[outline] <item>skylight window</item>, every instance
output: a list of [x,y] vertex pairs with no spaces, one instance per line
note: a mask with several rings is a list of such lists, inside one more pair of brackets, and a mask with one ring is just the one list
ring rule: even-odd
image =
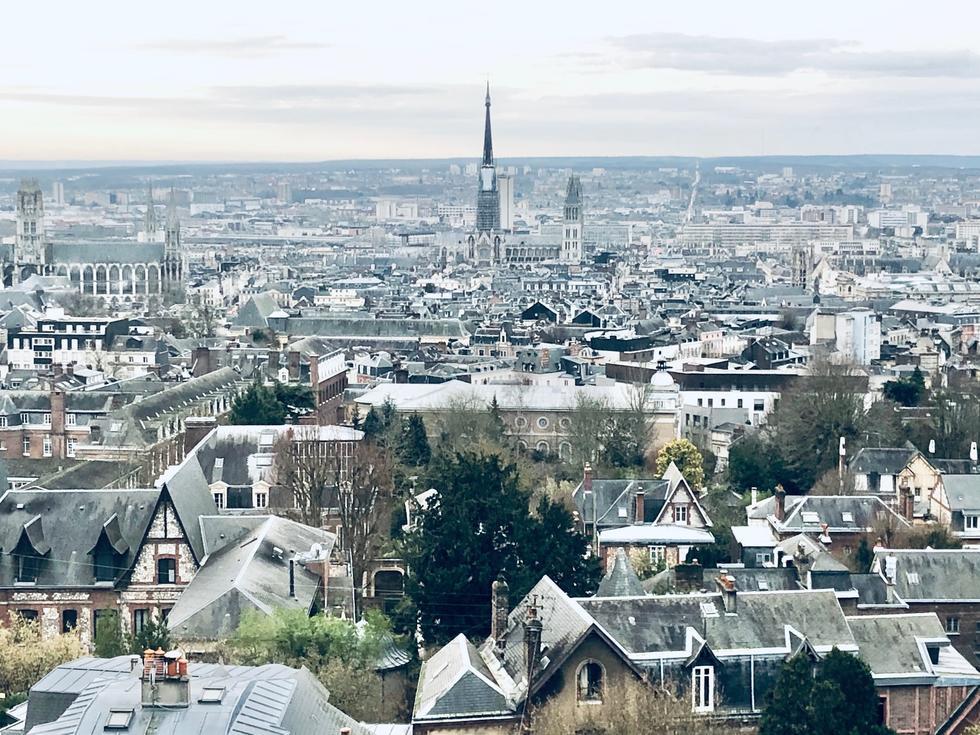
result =
[[133,709],[110,709],[104,728],[106,730],[127,730],[131,722],[134,711]]
[[848,523],[854,523],[854,517],[852,512],[846,511],[842,513],[842,518],[843,522]]
[[201,703],[221,703],[226,688],[222,686],[220,687],[204,687],[198,701]]
[[718,611],[714,603],[709,601],[700,603],[700,607],[702,616],[707,617],[718,617]]
[[219,457],[215,459],[214,464],[214,468],[217,469],[222,469],[224,464],[224,459],[223,457]]
[[122,423],[118,421],[113,421],[110,425],[110,432],[117,432],[121,431],[122,427]]
[[801,513],[802,522],[808,524],[816,524],[820,523],[819,513],[811,511],[805,511]]
[[914,572],[907,572],[906,575],[908,584],[915,585],[919,584],[919,577],[918,573]]
[[621,518],[626,518],[628,514],[627,513],[627,508],[625,507],[619,507],[618,510],[618,517]]
[[758,589],[762,591],[767,591],[770,589],[768,581],[764,580],[758,580]]

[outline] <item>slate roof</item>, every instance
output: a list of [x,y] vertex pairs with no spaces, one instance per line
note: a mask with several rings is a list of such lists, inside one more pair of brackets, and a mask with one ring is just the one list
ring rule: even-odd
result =
[[629,560],[623,548],[617,548],[615,555],[613,565],[600,582],[595,597],[643,596],[645,592],[641,581]]
[[703,588],[707,590],[714,590],[717,586],[715,581],[723,573],[735,578],[737,590],[741,592],[760,591],[783,591],[800,589],[799,578],[796,569],[791,567],[763,567],[749,568],[727,567],[723,569],[706,568],[702,570]]
[[184,462],[166,473],[159,479],[173,505],[184,530],[187,540],[196,560],[200,562],[205,557],[203,534],[198,519],[203,516],[217,514],[217,508],[207,481],[196,462]]
[[55,263],[95,263],[116,264],[161,263],[164,258],[164,243],[150,242],[140,242],[129,240],[88,242],[78,241],[56,241],[49,243],[51,261]]
[[[133,709],[133,716],[128,732],[152,732],[158,735],[207,735],[218,732],[234,735],[316,735],[340,732],[341,728],[350,728],[353,735],[369,735],[368,729],[328,703],[329,694],[307,669],[293,669],[277,664],[254,667],[232,667],[192,663],[190,670],[190,705],[185,708],[143,707],[141,703],[141,682],[134,674],[121,678],[98,678],[90,682],[56,720],[34,726],[31,735],[102,735],[110,709]],[[224,687],[222,701],[215,703],[198,702],[205,687]]]
[[905,602],[928,601],[980,601],[980,550],[957,549],[947,550],[928,549],[917,550],[878,549],[871,570],[890,576],[894,568],[894,589],[898,597]]
[[585,523],[593,523],[593,509],[598,518],[597,527],[616,527],[636,521],[636,493],[641,489],[644,493],[644,523],[654,523],[664,504],[670,489],[670,484],[667,480],[657,479],[592,479],[592,499],[587,498],[582,483],[573,491],[572,498],[581,517]]
[[[131,568],[145,536],[161,493],[156,489],[127,489],[108,492],[99,490],[65,490],[51,491],[36,489],[32,490],[8,490],[0,500],[0,547],[5,553],[15,548],[25,532],[36,550],[44,555],[35,587],[91,587],[95,585],[92,551],[98,542],[106,523],[115,517],[119,534],[127,549],[116,561],[116,583]],[[14,587],[17,572],[16,561],[9,552],[0,555],[0,587]]]
[[[861,657],[869,666],[875,679],[883,683],[894,682],[897,678],[907,682],[919,681],[927,684],[940,678],[943,684],[973,686],[980,684],[980,674],[953,648],[937,615],[931,613],[857,616],[846,618],[861,653]],[[933,664],[926,649],[927,642],[939,648],[938,662]]]
[[252,295],[241,308],[232,322],[233,326],[255,328],[264,328],[268,326],[268,319],[270,315],[277,311],[279,307],[274,295],[268,292]]
[[228,636],[237,628],[244,611],[250,609],[269,614],[279,608],[311,610],[321,588],[321,578],[313,569],[306,566],[306,559],[294,563],[294,594],[290,596],[289,561],[295,553],[308,553],[315,545],[319,545],[317,560],[328,559],[336,539],[334,534],[275,516],[264,516],[256,526],[239,536],[242,526],[235,517],[212,516],[201,521],[209,526],[209,539],[220,535],[222,527],[226,529],[226,544],[206,557],[189,585],[185,588],[168,616],[167,625],[179,641],[217,640]]
[[[890,508],[880,497],[872,495],[856,496],[804,496],[790,511],[788,507],[788,495],[786,516],[783,522],[775,522],[780,533],[820,532],[822,524],[827,524],[831,533],[861,532],[874,527],[876,523],[885,517],[889,517],[901,526],[910,527],[909,522]],[[813,521],[808,513],[816,514]],[[850,514],[850,520],[846,519],[844,514]]]
[[972,474],[951,474],[942,476],[942,481],[950,509],[954,511],[967,511],[980,510],[980,475]]
[[918,454],[917,450],[910,448],[882,448],[864,447],[855,454],[849,465],[852,472],[863,474],[896,475]]
[[470,717],[511,716],[516,708],[496,683],[476,648],[461,634],[422,664],[420,672],[413,717],[413,721],[428,721],[448,718],[457,719]]

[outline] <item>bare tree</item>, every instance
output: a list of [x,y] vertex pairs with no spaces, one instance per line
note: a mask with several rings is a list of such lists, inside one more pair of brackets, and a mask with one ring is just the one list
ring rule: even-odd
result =
[[389,528],[392,499],[394,495],[393,470],[393,460],[387,450],[371,442],[363,441],[357,443],[345,469],[343,459],[338,456],[334,463],[334,483],[342,547],[349,552],[355,585],[360,584],[365,570],[386,536]]
[[535,735],[567,735],[573,733],[587,733],[591,735],[633,735],[638,732],[647,735],[720,735],[737,731],[714,719],[693,712],[689,694],[676,693],[631,677],[621,682],[608,682],[603,693],[600,706],[582,708],[562,697],[555,697],[533,710],[530,717]]
[[274,450],[275,455],[273,477],[275,483],[284,487],[291,493],[302,522],[309,526],[320,527],[323,521],[323,512],[335,487],[337,466],[326,442],[318,441],[315,427],[305,427],[295,430],[291,429],[283,434],[276,443]]

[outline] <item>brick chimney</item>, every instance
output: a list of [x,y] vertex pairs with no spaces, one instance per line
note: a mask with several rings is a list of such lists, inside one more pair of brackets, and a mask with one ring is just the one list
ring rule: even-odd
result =
[[782,485],[777,485],[775,489],[775,509],[774,514],[777,521],[781,522],[785,520],[785,501],[786,493]]
[[66,424],[65,409],[66,400],[64,391],[59,390],[52,390],[50,396],[51,431],[52,441],[52,448],[54,456],[61,458],[65,456],[65,428]]
[[492,584],[492,596],[491,605],[492,609],[491,632],[497,651],[502,652],[505,646],[505,638],[507,630],[509,607],[509,586],[501,573]]
[[184,440],[184,456],[188,455],[217,425],[216,417],[208,416],[190,416],[185,419]]
[[635,517],[634,522],[641,525],[644,521],[644,514],[645,510],[644,506],[645,500],[645,491],[641,488],[636,491],[635,496]]
[[585,492],[592,492],[593,476],[593,469],[590,463],[586,462],[583,469],[583,476],[582,487]]
[[145,649],[143,656],[143,669],[141,677],[141,698],[143,707],[176,708],[188,708],[190,701],[188,662],[179,649],[166,652],[159,648],[157,650]]
[[914,500],[912,492],[906,483],[899,487],[899,511],[902,516],[911,523],[914,518]]
[[542,637],[543,626],[537,614],[536,599],[533,599],[527,609],[527,616],[524,626],[525,662],[527,681],[529,690],[536,669],[540,666]]
[[722,600],[726,614],[737,614],[737,600],[736,579],[730,574],[723,574],[715,580],[721,592]]

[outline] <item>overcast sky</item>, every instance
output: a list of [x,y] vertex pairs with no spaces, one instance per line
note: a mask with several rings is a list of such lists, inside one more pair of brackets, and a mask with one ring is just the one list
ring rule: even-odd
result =
[[4,2],[0,73],[0,159],[295,160],[376,157],[477,157],[481,150],[483,85],[491,79],[496,153],[500,157],[546,155],[719,155],[889,153],[980,154],[980,5],[966,0],[919,2],[904,0],[702,1],[477,2],[334,0],[287,1],[213,0],[138,2],[51,0],[45,3]]

